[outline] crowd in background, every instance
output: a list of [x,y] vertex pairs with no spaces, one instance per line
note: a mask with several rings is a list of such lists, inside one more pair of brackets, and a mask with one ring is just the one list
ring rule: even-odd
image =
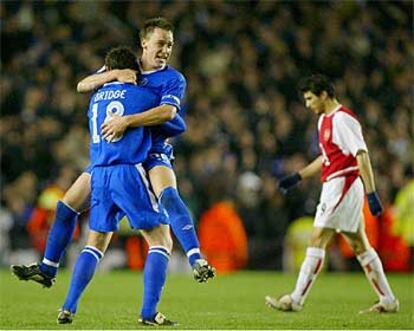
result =
[[[286,197],[277,191],[277,179],[300,168],[318,155],[316,117],[304,107],[295,87],[301,77],[318,71],[333,78],[339,101],[356,112],[361,121],[374,169],[379,193],[384,205],[393,205],[399,191],[413,179],[413,58],[413,2],[332,1],[328,2],[235,1],[132,1],[114,2],[92,1],[11,1],[0,3],[1,51],[1,177],[0,246],[12,251],[32,246],[38,230],[31,232],[28,223],[37,207],[52,211],[55,203],[88,164],[87,112],[89,96],[76,93],[77,81],[102,67],[105,54],[113,46],[128,45],[139,53],[138,29],[145,19],[163,15],[175,24],[175,43],[171,64],[186,75],[188,86],[185,109],[188,131],[174,142],[176,158],[175,167],[180,191],[197,221],[217,201],[232,201],[247,233],[250,267],[281,268],[284,239],[290,223],[299,217],[313,214],[319,197],[320,183],[318,177],[303,183]],[[9,263],[4,253],[2,263]]]

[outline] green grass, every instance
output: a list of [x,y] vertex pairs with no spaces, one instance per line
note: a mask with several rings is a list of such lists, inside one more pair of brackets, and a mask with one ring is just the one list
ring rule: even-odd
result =
[[[379,314],[358,315],[358,311],[371,305],[376,298],[362,273],[346,274],[322,274],[312,289],[304,311],[297,313],[283,313],[269,309],[264,304],[264,295],[269,294],[280,294],[291,290],[296,280],[296,275],[265,272],[243,272],[231,275],[220,276],[207,284],[198,284],[188,275],[169,275],[159,309],[170,318],[180,322],[179,329],[414,329],[414,286],[411,275],[389,275],[390,282],[401,303],[401,311],[397,314]],[[122,271],[97,274],[81,300],[77,315],[72,325],[61,327],[56,324],[57,310],[63,301],[69,284],[69,273],[62,271],[59,275],[58,282],[50,289],[43,289],[37,284],[19,281],[11,276],[7,270],[1,270],[0,275],[0,329],[134,329],[141,328],[136,322],[141,302],[142,288],[142,273]]]

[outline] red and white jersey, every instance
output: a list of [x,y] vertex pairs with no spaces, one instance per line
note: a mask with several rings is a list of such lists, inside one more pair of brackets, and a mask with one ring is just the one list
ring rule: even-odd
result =
[[338,108],[328,115],[322,114],[318,121],[319,145],[323,156],[322,169],[322,182],[326,182],[333,178],[343,176],[350,176],[355,177],[360,176],[356,159],[356,155],[359,150],[367,151],[367,147],[362,134],[361,126],[357,119],[355,114],[349,109],[339,104]]

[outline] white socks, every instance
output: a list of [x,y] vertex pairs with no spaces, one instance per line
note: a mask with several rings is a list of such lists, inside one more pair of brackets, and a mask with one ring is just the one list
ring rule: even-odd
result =
[[[298,304],[303,305],[309,291],[322,267],[325,254],[325,250],[320,248],[310,247],[307,248],[305,260],[303,261],[294,291],[291,294],[292,299]],[[381,303],[390,303],[395,301],[395,297],[388,283],[380,260],[375,250],[371,248],[357,257],[357,258],[365,272],[365,273],[373,288],[378,295]]]
[[320,248],[309,247],[306,252],[306,256],[304,261],[302,264],[295,288],[291,295],[292,299],[298,304],[303,305],[307,295],[318,274],[322,267],[325,254],[325,250]]
[[383,269],[382,264],[376,252],[372,247],[363,253],[357,256],[357,258],[361,265],[367,277],[373,288],[379,297],[381,303],[389,303],[395,301],[395,297],[389,285],[387,280]]

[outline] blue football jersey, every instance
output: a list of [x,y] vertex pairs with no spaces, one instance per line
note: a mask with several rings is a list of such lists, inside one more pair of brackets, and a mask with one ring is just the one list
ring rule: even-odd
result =
[[121,136],[110,142],[106,141],[101,135],[101,126],[104,122],[109,120],[113,114],[121,116],[136,114],[157,106],[160,104],[160,97],[155,90],[146,87],[116,82],[105,84],[105,85],[94,93],[91,98],[88,112],[90,135],[90,158],[92,167],[99,166],[105,166],[119,164],[137,164],[142,162],[147,158],[148,152],[151,147],[152,142],[150,130],[144,127],[130,128]]
[[[159,126],[151,127],[153,148],[151,150],[158,153],[164,153],[165,145],[167,138],[182,134],[187,128],[184,120],[185,114],[183,105],[183,101],[185,97],[186,85],[187,85],[185,77],[181,73],[171,66],[167,65],[162,70],[148,71],[141,71],[140,76],[139,86],[145,87],[149,89],[159,97],[159,102],[156,106],[164,104],[169,104],[174,106],[177,108],[178,114],[173,120],[166,122]],[[101,73],[106,71],[106,67],[102,66],[96,73]]]

